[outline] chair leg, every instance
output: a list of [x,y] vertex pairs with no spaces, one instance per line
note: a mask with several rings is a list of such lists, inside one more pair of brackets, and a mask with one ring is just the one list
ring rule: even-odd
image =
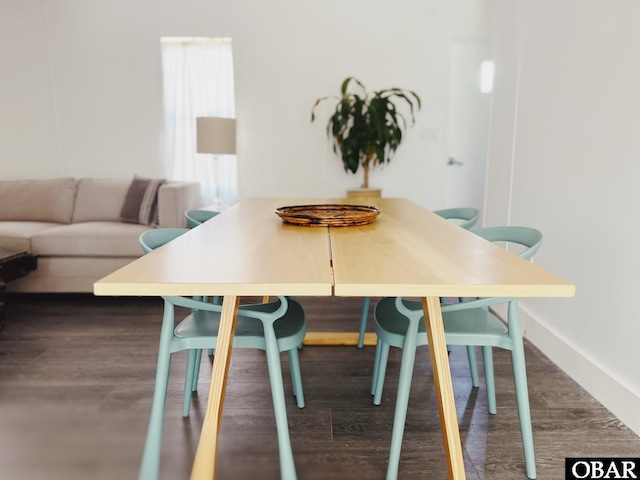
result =
[[266,355],[273,400],[278,439],[281,473],[281,479],[287,479],[296,480],[296,475],[295,466],[289,432],[283,381],[280,358],[277,342],[274,332],[265,327]]
[[197,361],[197,355],[199,351],[195,349],[189,349],[187,352],[187,361],[184,386],[183,397],[182,416],[185,418],[189,416],[190,405],[191,403],[192,389],[194,381],[195,365]]
[[375,395],[376,390],[378,370],[380,361],[381,341],[378,337],[377,341],[374,362],[372,380],[371,395]]
[[479,387],[479,380],[476,355],[475,354],[475,347],[470,345],[466,346],[471,378],[473,387]]
[[536,479],[535,453],[533,439],[529,400],[526,373],[524,361],[524,357],[514,350],[512,353],[512,357],[514,372],[514,378],[519,418],[524,452],[527,478]]
[[488,413],[493,414],[497,414],[497,408],[495,386],[495,379],[493,363],[492,350],[492,346],[482,346],[485,380],[487,395],[487,399]]
[[[221,305],[222,303],[222,298],[224,298],[220,296],[216,296],[214,297],[213,298],[213,303],[216,305]],[[213,357],[214,353],[214,349],[208,349],[208,355],[209,357]]]
[[171,357],[169,348],[173,335],[173,309],[169,309],[165,303],[165,311],[161,333],[154,392],[149,424],[139,475],[139,480],[154,480],[159,477],[163,418],[167,392]]
[[511,352],[517,403],[525,459],[526,473],[528,478],[535,479],[537,475],[535,461],[535,454],[533,438],[527,380],[526,367],[522,334],[517,311],[517,302],[513,301],[509,303],[509,330],[512,343],[512,350]]
[[193,379],[191,387],[191,392],[196,392],[197,390],[199,376],[199,372],[201,363],[202,356],[202,352],[201,348],[196,350],[195,362],[193,368]]
[[388,361],[390,345],[381,341],[380,346],[379,361],[375,381],[375,387],[373,403],[375,405],[380,405],[383,391],[384,383]]
[[289,361],[292,386],[294,397],[297,397],[298,393],[297,377],[294,371],[295,366],[294,368],[293,362],[292,355],[289,350],[287,352]]
[[300,367],[298,348],[297,347],[288,351],[291,375],[294,394],[296,398],[296,403],[299,408],[304,408],[305,404]]
[[369,313],[371,298],[369,297],[364,297],[363,302],[361,313],[360,329],[359,333],[358,344],[357,343],[358,348],[363,348],[365,334]]
[[416,353],[416,343],[417,331],[414,335],[407,333],[403,347],[402,352],[401,364],[394,417],[391,443],[386,480],[392,480],[397,479],[401,450],[411,385]]

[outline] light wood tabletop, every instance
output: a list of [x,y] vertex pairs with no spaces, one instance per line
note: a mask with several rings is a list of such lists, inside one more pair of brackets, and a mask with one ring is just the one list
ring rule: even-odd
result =
[[299,227],[283,224],[273,210],[292,200],[272,199],[247,199],[171,242],[138,259],[95,283],[93,292],[97,295],[140,295],[145,296],[168,295],[220,295],[254,296],[273,295],[332,296],[332,279],[329,267],[330,255],[328,227],[306,228],[303,236]]
[[[224,295],[222,315],[206,415],[192,473],[192,479],[209,479],[214,477],[217,437],[222,410],[239,296],[285,295],[298,296],[409,296],[422,298],[450,479],[465,479],[465,474],[439,300],[440,296],[565,297],[574,295],[574,286],[561,278],[488,242],[407,200],[378,198],[351,198],[347,199],[247,199],[202,225],[97,282],[94,287],[95,295]],[[330,228],[286,225],[272,212],[282,205],[345,203],[375,205],[383,211],[371,225]]]
[[574,285],[529,261],[523,259],[500,246],[493,244],[441,217],[405,199],[380,199],[368,199],[370,204],[381,208],[382,212],[373,224],[357,227],[333,228],[330,232],[336,296],[493,297],[566,297],[574,295]]

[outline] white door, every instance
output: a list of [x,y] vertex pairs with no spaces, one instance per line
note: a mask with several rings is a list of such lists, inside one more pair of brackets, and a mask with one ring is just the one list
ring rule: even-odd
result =
[[491,67],[493,63],[484,63],[485,76],[482,76],[483,63],[491,60],[489,44],[483,41],[466,40],[453,42],[451,46],[449,117],[447,132],[449,158],[447,162],[445,181],[445,203],[447,208],[458,207],[476,207],[482,212],[484,197],[486,161],[489,131],[491,98],[491,93],[486,91],[488,78],[486,69]]

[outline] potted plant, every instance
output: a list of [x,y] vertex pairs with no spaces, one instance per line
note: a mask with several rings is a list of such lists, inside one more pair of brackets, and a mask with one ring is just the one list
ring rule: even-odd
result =
[[[364,178],[362,188],[369,189],[369,169],[389,162],[403,139],[403,132],[407,127],[407,121],[394,102],[398,100],[408,108],[411,124],[415,123],[414,111],[420,109],[421,101],[418,95],[413,91],[394,88],[368,92],[363,84],[354,77],[348,77],[343,82],[341,88],[341,97],[322,97],[316,100],[312,108],[311,122],[315,121],[315,110],[321,102],[330,99],[338,100],[335,109],[329,120],[327,127],[327,134],[332,141],[334,152],[341,157],[345,170],[355,174],[360,166],[364,167]],[[350,91],[350,87],[355,85],[356,92]]]

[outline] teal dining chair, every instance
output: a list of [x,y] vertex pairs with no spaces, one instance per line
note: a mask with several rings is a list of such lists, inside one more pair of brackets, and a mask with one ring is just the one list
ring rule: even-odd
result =
[[209,220],[219,214],[220,212],[215,211],[203,210],[190,210],[185,213],[185,217],[189,228],[194,228]]
[[462,228],[469,229],[473,228],[476,224],[480,216],[480,212],[478,209],[469,207],[463,207],[459,208],[452,208],[437,210],[432,212],[443,218],[454,221]]
[[[217,211],[205,210],[189,210],[185,212],[185,217],[187,224],[189,228],[194,228],[211,219],[221,213]],[[201,355],[197,354],[197,360],[196,373],[198,372]],[[213,301],[218,304],[222,301],[220,297],[214,297]],[[213,352],[210,348],[209,352],[209,356],[213,356]],[[203,297],[202,300],[207,300],[207,297]],[[198,375],[196,375],[195,377],[197,382]],[[195,392],[195,386],[194,389]]]
[[[532,479],[536,478],[535,457],[529,403],[523,340],[519,319],[517,298],[482,298],[441,306],[447,345],[482,346],[488,409],[490,414],[497,413],[493,367],[492,346],[512,351],[511,355],[517,403],[527,476]],[[378,339],[372,384],[373,404],[380,405],[390,346],[402,348],[402,354],[387,475],[387,479],[397,478],[402,441],[417,347],[428,343],[421,303],[398,298],[383,298],[376,306],[374,313],[374,324]],[[490,242],[508,242],[508,246],[519,245],[524,249],[517,254],[530,261],[540,247],[543,237],[538,230],[525,227],[509,226],[478,229],[473,232]],[[490,310],[491,305],[508,304],[506,324]]]
[[[480,212],[478,209],[469,207],[462,207],[460,208],[452,208],[433,211],[436,214],[443,218],[455,221],[461,228],[470,229],[476,224],[480,216]],[[362,307],[359,334],[357,348],[363,348],[364,344],[364,339],[368,320],[371,301],[371,297],[364,297]],[[477,386],[477,374],[474,380],[474,386]],[[474,371],[474,367],[472,367],[472,371]]]
[[[306,332],[307,325],[304,311],[298,302],[290,298],[278,296],[274,301],[267,303],[239,305],[233,348],[253,348],[265,351],[276,421],[281,471],[282,478],[295,479],[296,475],[289,432],[280,359],[280,352],[287,352],[290,366],[293,392],[299,409],[305,406],[298,352]],[[164,300],[164,312],[158,358],[154,396],[139,478],[143,480],[158,478],[161,454],[161,437],[171,358],[172,354],[187,349],[187,362],[183,400],[183,417],[189,416],[193,385],[197,385],[196,355],[204,348],[216,349],[222,305],[211,303],[198,297],[193,298],[166,296]],[[144,232],[140,237],[140,244],[146,253],[158,248],[188,231],[187,229],[161,228]],[[190,308],[190,313],[177,325],[175,307]]]
[[[433,212],[441,217],[456,223],[459,227],[470,230],[474,227],[479,219],[480,215],[480,210],[472,207],[457,207],[437,210]],[[474,346],[467,346],[467,355],[472,383],[473,387],[479,387],[479,381],[475,349]],[[448,298],[443,298],[441,302],[445,304],[453,302]],[[464,298],[459,298],[456,300],[460,302],[468,300]]]
[[[139,238],[140,245],[144,253],[146,254],[165,244],[190,230],[186,228],[158,228],[144,232]],[[185,382],[185,399],[183,402],[183,417],[187,417],[189,413],[191,393],[197,391],[197,385],[202,355],[200,350],[196,350],[194,364],[192,365],[188,362],[187,368],[193,368],[193,375],[188,375],[188,377],[193,377],[193,382],[189,387]],[[198,300],[208,301],[208,297],[194,297]],[[209,349],[209,355],[213,356],[213,349]],[[214,303],[221,303],[218,297]],[[187,401],[187,391],[190,392]]]
[[187,228],[158,228],[156,229],[148,230],[142,233],[139,238],[139,243],[144,253],[146,254],[160,247],[189,231]]

